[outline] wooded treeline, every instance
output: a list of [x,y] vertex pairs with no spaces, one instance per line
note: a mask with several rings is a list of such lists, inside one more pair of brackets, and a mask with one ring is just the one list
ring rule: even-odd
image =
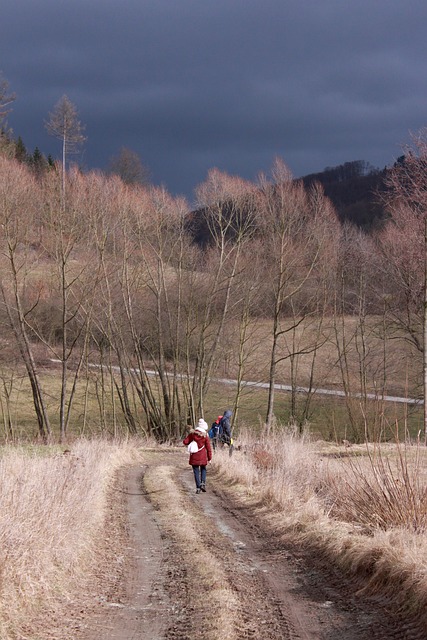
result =
[[[316,369],[320,350],[333,348],[340,386],[344,387],[350,438],[361,439],[365,428],[360,405],[368,412],[367,393],[374,389],[380,395],[389,392],[389,367],[397,344],[407,343],[412,364],[407,383],[413,393],[422,389],[424,260],[424,218],[403,195],[389,203],[389,224],[369,235],[352,225],[342,224],[320,184],[295,181],[283,161],[276,160],[270,176],[261,176],[256,185],[213,169],[196,191],[197,203],[209,230],[210,243],[196,243],[188,225],[189,207],[184,199],[172,197],[165,189],[125,183],[120,177],[96,172],[83,173],[74,167],[65,172],[59,163],[40,173],[4,153],[0,158],[0,267],[1,271],[2,381],[5,396],[14,368],[23,365],[29,380],[40,438],[66,438],[78,388],[95,383],[100,425],[106,420],[106,406],[113,406],[114,432],[145,433],[163,442],[178,438],[184,426],[202,416],[212,380],[222,373],[225,358],[236,384],[232,409],[237,422],[257,324],[268,327],[268,350],[264,355],[269,393],[265,409],[266,429],[274,422],[275,382],[282,381],[284,364],[292,387],[290,419],[302,428],[310,420],[312,395],[324,375]],[[60,394],[54,426],[46,409],[47,390],[40,364],[49,357],[60,365]],[[14,432],[4,410],[5,431]],[[301,384],[309,388],[307,393],[297,395]]]
[[333,203],[341,222],[350,222],[368,231],[380,226],[388,215],[386,204],[387,196],[389,189],[389,178],[392,168],[386,167],[380,170],[363,161],[351,161],[335,167],[327,167],[321,172],[307,175],[302,177],[304,185],[308,187],[315,182],[320,183],[323,187],[326,195]]

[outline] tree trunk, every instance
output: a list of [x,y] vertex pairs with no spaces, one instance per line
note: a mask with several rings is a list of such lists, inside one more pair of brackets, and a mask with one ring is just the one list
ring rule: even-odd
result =
[[426,446],[427,444],[427,217],[424,218],[424,257],[425,261],[424,276],[424,299],[423,322],[423,384],[424,406],[423,410],[424,424],[424,436]]

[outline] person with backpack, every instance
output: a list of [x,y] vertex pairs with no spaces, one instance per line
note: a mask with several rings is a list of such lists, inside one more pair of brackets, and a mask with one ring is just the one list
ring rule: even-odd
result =
[[211,428],[208,433],[210,440],[211,438],[213,448],[215,451],[219,443],[220,431],[220,422],[223,416],[218,416],[217,418],[212,424]]
[[206,492],[207,463],[212,459],[212,450],[209,436],[208,435],[208,426],[204,419],[200,418],[194,431],[191,431],[183,441],[183,444],[187,446],[190,454],[189,463],[192,467],[196,486],[196,493]]
[[225,444],[230,444],[231,440],[231,420],[232,413],[230,410],[226,410],[223,415],[220,421],[220,440]]
[[233,446],[233,441],[231,431],[231,422],[232,410],[226,410],[223,415],[220,421],[219,426],[219,441],[223,444],[227,444],[229,447],[229,455],[232,456]]

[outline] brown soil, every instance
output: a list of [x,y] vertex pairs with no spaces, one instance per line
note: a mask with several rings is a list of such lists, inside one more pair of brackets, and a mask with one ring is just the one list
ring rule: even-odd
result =
[[[395,616],[385,600],[360,598],[352,584],[312,554],[283,543],[265,523],[259,508],[241,504],[231,489],[219,486],[219,480],[209,468],[207,492],[196,496],[192,471],[187,462],[186,451],[149,452],[146,466],[131,469],[127,475],[125,491],[128,518],[126,552],[127,560],[121,583],[92,610],[88,608],[74,637],[86,640],[199,640],[217,639],[356,640],[425,640],[427,634],[413,623]],[[219,609],[218,604],[224,596],[223,608]]]

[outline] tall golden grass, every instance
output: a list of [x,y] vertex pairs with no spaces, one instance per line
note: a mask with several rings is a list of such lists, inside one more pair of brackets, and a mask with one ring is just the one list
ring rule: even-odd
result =
[[89,441],[83,439],[75,442],[69,452],[64,453],[57,448],[45,449],[3,447],[0,452],[0,636],[3,640],[11,638],[38,638],[31,630],[31,620],[57,609],[81,587],[98,562],[106,515],[108,491],[119,468],[137,459],[139,450],[131,443],[111,443],[99,440]]
[[261,515],[278,537],[300,543],[343,571],[358,583],[363,592],[388,594],[397,609],[408,609],[426,618],[427,588],[427,448],[414,444],[359,445],[346,448],[322,442],[311,442],[308,436],[300,436],[292,430],[284,430],[283,435],[256,441],[249,435],[243,435],[238,439],[242,449],[230,457],[221,451],[215,455],[214,466],[219,474],[237,485],[245,498],[263,505]]

